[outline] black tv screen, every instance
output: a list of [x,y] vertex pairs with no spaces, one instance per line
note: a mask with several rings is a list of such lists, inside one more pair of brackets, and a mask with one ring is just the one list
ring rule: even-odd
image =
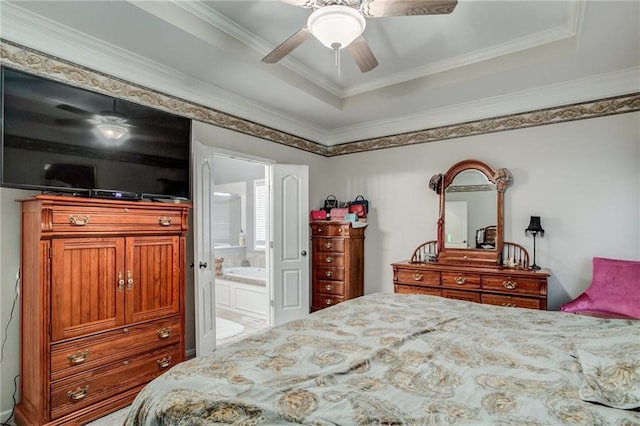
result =
[[1,186],[56,192],[73,192],[78,195],[117,192],[137,194],[146,198],[189,198],[191,120],[187,118],[12,69],[3,66],[0,87],[2,95],[1,112],[2,147],[1,154]]

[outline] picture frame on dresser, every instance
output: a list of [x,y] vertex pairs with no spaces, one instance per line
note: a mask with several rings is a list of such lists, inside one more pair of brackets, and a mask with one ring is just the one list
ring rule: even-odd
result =
[[[470,159],[461,161],[451,166],[447,172],[433,176],[428,185],[438,195],[439,217],[436,226],[437,240],[427,241],[416,248],[409,260],[392,264],[395,293],[419,293],[492,305],[547,310],[547,289],[550,273],[547,269],[532,270],[529,263],[529,254],[524,247],[516,243],[504,241],[504,208],[505,192],[511,180],[511,173],[505,168],[497,169],[479,160]],[[466,209],[463,215],[448,213],[447,203],[452,200],[462,202]],[[456,222],[454,227],[448,226],[447,220]],[[487,243],[487,230],[490,230],[490,243]],[[483,244],[477,244],[480,234]]]

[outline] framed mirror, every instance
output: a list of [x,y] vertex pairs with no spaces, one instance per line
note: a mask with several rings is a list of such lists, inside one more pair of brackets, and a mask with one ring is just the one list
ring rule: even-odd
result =
[[443,175],[435,175],[430,182],[430,186],[439,194],[438,247],[438,263],[457,263],[483,265],[499,265],[503,242],[504,218],[504,192],[511,179],[508,169],[496,169],[483,162],[476,160],[464,160],[454,165]]

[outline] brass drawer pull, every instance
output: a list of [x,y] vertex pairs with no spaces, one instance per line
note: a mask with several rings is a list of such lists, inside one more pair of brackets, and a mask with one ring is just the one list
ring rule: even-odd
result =
[[118,273],[118,291],[122,292],[123,291],[125,282],[123,277],[123,273],[124,272],[120,271]]
[[68,359],[72,365],[76,365],[84,363],[86,361],[89,354],[89,350],[85,350],[83,351],[79,351],[74,354],[71,354],[67,356]]
[[79,387],[74,391],[69,391],[67,394],[68,398],[72,400],[73,401],[78,401],[83,399],[87,396],[89,387],[89,385],[87,385],[83,387]]
[[159,225],[164,226],[170,226],[172,223],[172,219],[173,218],[164,216],[162,217],[158,217],[158,221]]
[[327,284],[326,286],[325,284],[325,288],[327,291],[331,291],[333,288],[333,286],[329,284]]
[[333,246],[332,242],[327,242],[323,245],[325,245],[325,248],[329,249],[333,247]]
[[512,303],[504,302],[506,303],[502,303],[502,306],[507,307],[516,307],[516,304]]
[[132,290],[134,282],[132,275],[132,271],[128,269],[127,274],[127,290]]
[[322,228],[318,227],[317,229],[316,227],[316,232],[318,233],[322,233]]
[[327,256],[325,259],[325,262],[328,263],[332,263],[332,258],[331,256]]
[[342,227],[341,229],[340,227],[338,230],[339,233],[342,233],[343,231]]
[[515,281],[503,281],[503,287],[507,289],[512,290],[516,288],[517,286],[517,282]]
[[332,277],[332,271],[326,271],[325,274],[327,277]]
[[160,339],[164,339],[168,338],[171,334],[172,332],[172,328],[168,327],[166,328],[164,328],[157,330],[157,334]]
[[325,302],[326,305],[331,305],[333,304],[333,300],[331,299],[326,299]]
[[88,224],[90,217],[86,215],[85,216],[75,215],[69,215],[69,222],[71,225],[78,226],[84,226]]
[[167,368],[172,362],[172,357],[170,356],[166,356],[159,360],[157,360],[157,363],[160,368]]
[[464,285],[466,282],[466,277],[465,277],[461,275],[460,276],[456,276],[454,279],[454,282],[459,285]]
[[422,281],[423,279],[423,274],[418,273],[414,273],[413,276],[413,280],[416,281]]

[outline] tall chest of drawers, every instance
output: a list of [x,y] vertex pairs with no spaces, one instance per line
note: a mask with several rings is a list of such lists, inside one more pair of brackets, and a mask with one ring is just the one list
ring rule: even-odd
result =
[[320,221],[315,221],[310,224],[311,228],[312,250],[312,311],[316,311],[346,300],[361,296],[364,292],[364,249],[365,227],[354,228],[352,222]]
[[185,358],[184,307],[185,239],[189,206],[182,204],[151,203],[50,196],[38,196],[22,201],[21,330],[21,373],[20,402],[16,409],[17,425],[42,425],[83,424],[129,404],[144,385]]

